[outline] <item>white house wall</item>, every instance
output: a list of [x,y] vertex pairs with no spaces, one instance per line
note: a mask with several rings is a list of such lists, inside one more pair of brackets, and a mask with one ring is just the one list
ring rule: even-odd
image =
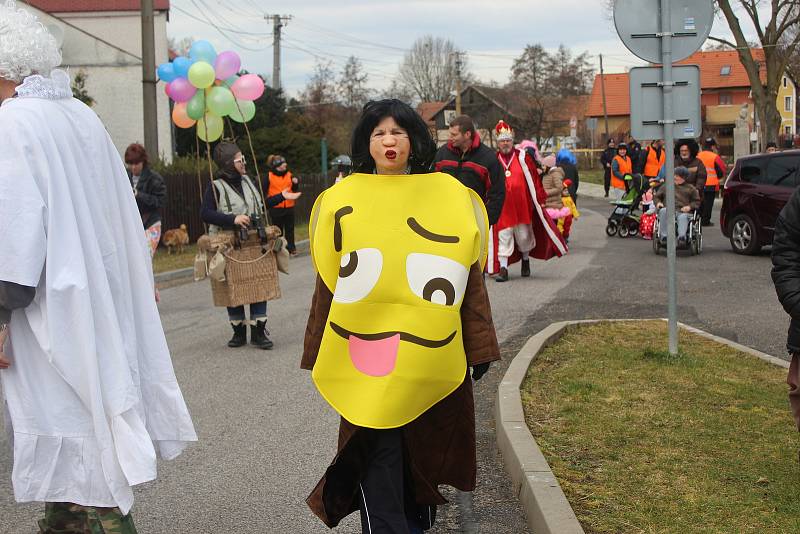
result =
[[[64,36],[62,48],[63,64],[73,79],[80,70],[87,74],[86,91],[95,101],[93,109],[104,123],[115,145],[121,154],[131,142],[144,142],[141,46],[141,20],[138,12],[57,13],[52,16],[29,6],[25,6],[38,14],[45,26],[55,25],[62,29]],[[159,83],[157,93],[159,156],[171,162],[173,139],[168,97],[164,93],[163,83]],[[168,44],[166,30],[166,12],[157,12],[155,18],[155,36],[156,64],[168,61]]]

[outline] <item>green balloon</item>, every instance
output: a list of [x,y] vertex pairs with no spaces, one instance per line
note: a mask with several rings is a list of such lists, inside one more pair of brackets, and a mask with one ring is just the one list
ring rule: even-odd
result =
[[191,119],[198,120],[202,119],[205,112],[205,95],[204,91],[198,91],[187,103],[187,114]]
[[199,89],[204,89],[209,87],[215,82],[215,72],[213,67],[209,63],[202,61],[198,61],[191,66],[188,72],[188,81],[194,86]]
[[255,103],[251,101],[241,100],[237,99],[235,103],[238,107],[235,106],[233,111],[229,115],[233,121],[241,123],[248,122],[253,119],[256,109]]
[[217,86],[210,90],[206,99],[206,104],[209,112],[219,117],[223,117],[228,115],[236,109],[236,105],[234,97],[231,91],[225,87]]
[[224,128],[224,123],[221,117],[210,114],[206,114],[206,116],[197,122],[197,135],[201,140],[211,142],[215,141],[222,136]]

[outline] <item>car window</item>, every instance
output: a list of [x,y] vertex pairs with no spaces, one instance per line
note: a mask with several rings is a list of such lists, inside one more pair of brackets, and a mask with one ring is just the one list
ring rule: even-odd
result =
[[800,165],[800,156],[787,155],[768,158],[765,176],[763,183],[770,185],[789,187],[797,187],[798,168]]
[[764,179],[764,158],[752,158],[743,161],[739,172],[740,180],[743,182],[758,184],[763,183]]

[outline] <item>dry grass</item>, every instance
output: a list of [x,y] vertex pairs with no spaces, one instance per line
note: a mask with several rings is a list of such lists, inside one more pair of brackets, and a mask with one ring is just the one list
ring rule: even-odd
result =
[[671,358],[666,351],[666,325],[661,322],[630,322],[584,326],[568,332],[558,343],[542,352],[532,366],[521,391],[528,424],[587,533],[800,532],[800,481],[798,466],[798,436],[788,410],[784,370],[695,335],[681,332],[681,355]]

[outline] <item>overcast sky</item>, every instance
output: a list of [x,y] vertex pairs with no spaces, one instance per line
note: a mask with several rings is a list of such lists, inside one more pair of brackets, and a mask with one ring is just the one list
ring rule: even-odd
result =
[[[551,50],[563,44],[577,54],[588,50],[595,68],[599,68],[599,54],[603,53],[606,72],[620,72],[643,63],[628,51],[619,39],[601,0],[525,0],[514,2],[491,0],[305,0],[274,2],[259,0],[172,0],[168,33],[170,37],[210,40],[219,51],[229,49],[240,52],[246,70],[265,74],[271,82],[272,66],[272,24],[263,18],[266,13],[293,16],[283,30],[282,85],[292,97],[303,89],[318,57],[330,60],[338,74],[349,55],[357,55],[369,75],[368,85],[376,89],[386,88],[396,74],[405,50],[419,37],[428,34],[449,39],[468,53],[470,69],[482,81],[508,82],[510,65],[527,44],[539,43]],[[729,35],[725,21],[717,19],[711,35]]]

